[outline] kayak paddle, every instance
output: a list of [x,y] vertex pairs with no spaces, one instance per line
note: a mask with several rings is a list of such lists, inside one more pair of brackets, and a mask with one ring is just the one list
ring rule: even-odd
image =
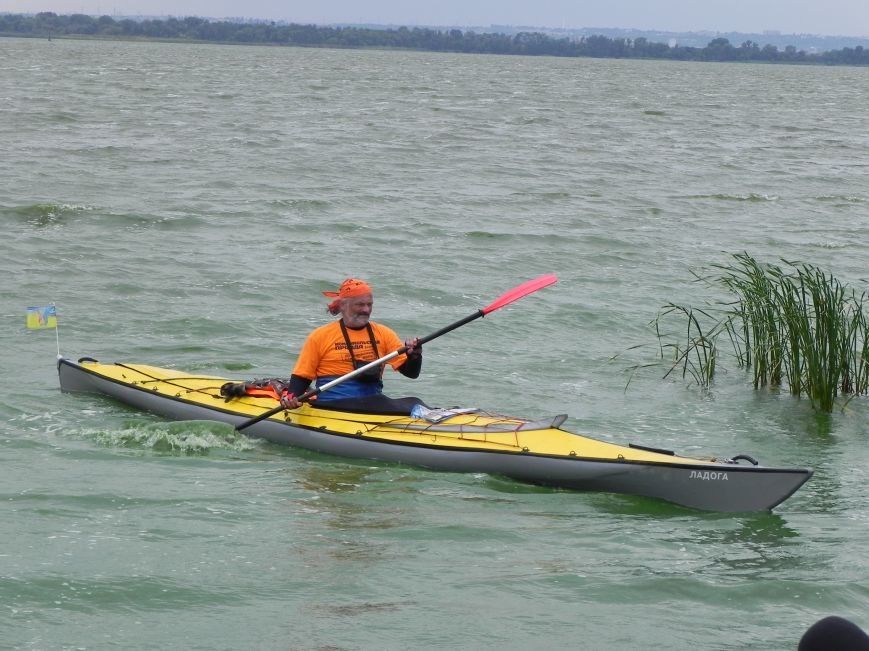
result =
[[[425,336],[418,339],[419,346],[460,327],[474,320],[503,307],[531,293],[555,283],[557,279],[556,275],[548,274],[521,284],[505,293],[489,305],[468,316]],[[308,390],[297,399],[305,401],[327,390],[382,364],[391,360],[407,351],[407,347],[403,346],[398,349],[327,383],[322,386]],[[282,404],[272,409],[244,422],[235,428],[240,431],[285,409]]]

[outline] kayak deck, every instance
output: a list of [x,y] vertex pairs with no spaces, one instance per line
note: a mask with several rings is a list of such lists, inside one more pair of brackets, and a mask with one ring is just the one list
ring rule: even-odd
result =
[[[305,404],[298,409],[274,415],[271,419],[301,427],[398,443],[420,443],[462,449],[483,449],[504,452],[590,458],[616,461],[673,462],[676,458],[681,463],[702,465],[717,461],[713,458],[678,457],[672,454],[610,443],[587,437],[558,428],[567,416],[535,421],[474,410],[469,413],[458,413],[436,423],[414,417],[337,411]],[[182,371],[140,364],[102,364],[86,361],[81,365],[125,385],[220,410],[227,410],[252,418],[274,408],[276,403],[272,398],[248,396],[227,401],[220,393],[220,386],[229,380],[216,376],[203,375],[193,376]]]

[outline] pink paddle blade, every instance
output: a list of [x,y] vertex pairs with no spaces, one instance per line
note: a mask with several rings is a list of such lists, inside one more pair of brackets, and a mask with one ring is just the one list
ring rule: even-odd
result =
[[483,314],[487,314],[519,299],[527,295],[557,282],[557,277],[551,273],[526,282],[512,289],[505,293],[488,306],[481,310]]

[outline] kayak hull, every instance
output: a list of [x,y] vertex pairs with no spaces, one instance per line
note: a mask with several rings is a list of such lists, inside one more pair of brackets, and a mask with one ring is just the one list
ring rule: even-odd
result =
[[[564,417],[535,422],[486,414],[459,414],[436,424],[415,418],[338,412],[306,405],[298,410],[284,412],[245,427],[243,433],[277,443],[331,455],[412,465],[440,471],[501,475],[523,482],[572,490],[613,492],[656,498],[691,508],[723,512],[765,511],[772,509],[798,490],[813,474],[810,468],[781,468],[679,456],[667,451],[607,443],[558,428]],[[193,376],[149,366],[101,363],[85,358],[77,363],[63,358],[58,361],[59,382],[64,392],[85,392],[106,395],[135,408],[175,420],[215,420],[237,427],[276,406],[273,399],[224,400],[218,390],[227,379],[210,376]]]

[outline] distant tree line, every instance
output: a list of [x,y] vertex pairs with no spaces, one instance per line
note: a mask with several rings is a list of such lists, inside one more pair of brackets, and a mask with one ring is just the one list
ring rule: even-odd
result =
[[0,15],[0,35],[43,37],[72,35],[115,38],[143,38],[234,43],[346,48],[393,48],[445,52],[579,57],[663,59],[689,61],[720,61],[806,63],[837,65],[869,65],[869,51],[860,46],[809,54],[790,45],[781,50],[773,45],[762,46],[749,40],[736,47],[727,38],[715,38],[702,48],[673,46],[640,38],[613,38],[597,35],[575,38],[553,37],[537,32],[521,32],[514,35],[425,28],[380,29],[361,27],[336,27],[268,22],[247,22],[213,21],[195,17],[141,20],[125,19],[117,20],[105,15],[97,18],[82,14],[59,15],[49,11],[33,15],[9,14]]

